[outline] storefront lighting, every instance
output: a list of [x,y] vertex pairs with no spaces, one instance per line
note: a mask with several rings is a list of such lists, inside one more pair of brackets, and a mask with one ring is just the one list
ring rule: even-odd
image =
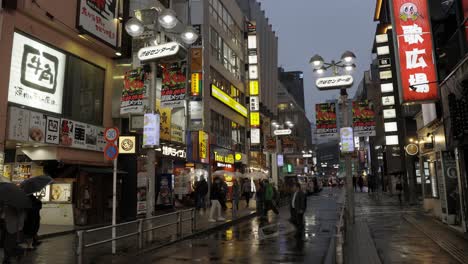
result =
[[171,29],[175,27],[177,25],[178,21],[176,17],[176,15],[174,11],[170,9],[164,9],[166,10],[162,11],[158,19],[160,25],[166,29]]

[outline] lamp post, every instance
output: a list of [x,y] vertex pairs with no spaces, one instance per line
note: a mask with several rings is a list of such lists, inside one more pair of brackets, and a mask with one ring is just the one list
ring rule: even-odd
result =
[[[135,10],[135,17],[128,20],[125,24],[125,29],[128,34],[134,38],[143,39],[148,46],[157,46],[164,43],[166,36],[177,42],[184,42],[187,46],[194,43],[198,37],[198,33],[190,26],[182,26],[183,30],[177,29],[177,25],[182,23],[177,19],[175,11],[168,9],[164,9],[156,7],[150,7],[147,9]],[[155,174],[155,167],[156,155],[155,146],[151,146],[147,151],[147,165],[146,169],[148,174],[148,196],[146,202],[146,217],[148,218],[154,215],[156,195],[155,187],[156,183]],[[148,98],[149,106],[147,113],[156,114],[157,110],[155,105],[158,98],[156,85],[157,71],[157,63],[155,59],[149,62],[151,69],[151,85]],[[151,232],[148,238],[151,239]]]
[[[356,56],[350,51],[346,51],[341,55],[341,60],[337,61],[332,60],[330,63],[325,62],[320,55],[314,55],[309,62],[312,66],[316,74],[323,74],[326,70],[331,69],[333,76],[340,76],[340,68],[346,72],[351,72],[356,66],[354,63]],[[353,182],[351,158],[352,153],[345,153],[346,188],[346,200],[347,198],[346,215],[349,223],[354,223],[354,197]],[[349,82],[344,86],[339,85],[335,86],[332,86],[331,89],[340,89],[340,100],[342,105],[343,119],[343,123],[344,127],[351,127],[352,123],[349,117],[348,95],[346,89],[352,85],[352,79],[350,84]],[[326,88],[330,90],[330,87]]]

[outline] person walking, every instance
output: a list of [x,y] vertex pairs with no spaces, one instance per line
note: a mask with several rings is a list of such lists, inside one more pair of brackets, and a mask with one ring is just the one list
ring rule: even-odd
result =
[[355,174],[353,177],[353,181],[354,191],[357,191],[357,178]]
[[265,180],[263,185],[264,187],[264,204],[265,204],[263,212],[263,216],[266,217],[269,210],[273,210],[276,215],[280,214],[279,213],[279,212],[275,205],[273,201],[275,197],[275,192],[273,187],[271,183],[270,184],[268,180]]
[[241,194],[241,186],[238,179],[234,179],[233,181],[232,192],[232,209],[233,217],[237,217],[237,215],[239,207],[239,202]]
[[27,244],[27,250],[35,250],[37,246],[42,243],[38,240],[38,233],[40,226],[40,222],[41,218],[40,215],[40,211],[42,208],[42,202],[32,194],[28,196],[31,202],[32,207],[26,211],[26,218],[24,224],[23,233],[25,237]]
[[242,194],[245,199],[246,203],[246,208],[250,207],[249,206],[249,202],[251,197],[251,184],[250,179],[246,178],[245,180],[244,178],[244,182],[242,186]]
[[257,213],[259,216],[263,216],[264,204],[264,188],[263,184],[261,180],[258,180],[256,184],[256,193],[255,197],[256,201]]
[[197,200],[196,208],[198,209],[202,209],[204,210],[206,208],[205,201],[206,196],[208,192],[208,184],[205,178],[203,176],[200,181],[198,181],[195,187],[196,198]]
[[24,254],[24,249],[18,245],[19,236],[23,229],[25,217],[25,212],[22,210],[14,208],[5,205],[0,207],[0,229],[2,230],[4,258],[2,264],[10,264],[12,258],[17,258],[18,262]]
[[228,188],[227,184],[225,180],[221,180],[221,193],[220,198],[219,200],[222,208],[225,212],[227,210],[227,206],[226,204],[227,200]]
[[395,188],[397,192],[398,197],[400,206],[402,205],[402,193],[403,189],[400,177],[398,177],[395,187]]
[[[219,201],[222,194],[221,191],[222,186],[221,181],[218,177],[216,177],[211,188],[210,197],[211,203],[210,216],[208,220],[210,222],[216,222],[216,220],[220,221],[224,221],[226,219],[222,217],[221,212],[221,205]],[[217,211],[217,217],[215,220],[214,215],[215,211]]]
[[362,191],[363,193],[364,180],[361,174],[358,179],[358,185],[361,193]]
[[304,215],[306,208],[306,197],[304,193],[301,189],[301,187],[299,183],[295,183],[293,187],[293,194],[291,202],[290,207],[291,222],[299,229],[303,229],[304,225]]

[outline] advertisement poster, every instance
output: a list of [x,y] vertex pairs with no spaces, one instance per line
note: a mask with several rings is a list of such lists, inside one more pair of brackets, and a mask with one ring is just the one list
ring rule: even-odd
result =
[[146,170],[146,159],[141,157],[140,156],[137,160],[137,211],[137,215],[145,214],[146,212],[147,206],[146,208],[147,196],[148,176]]
[[174,142],[183,143],[185,143],[185,108],[173,108],[171,112],[171,122],[170,120],[171,126],[170,124],[171,130],[171,135],[170,140]]
[[174,171],[174,194],[179,195],[185,195],[190,193],[191,191],[191,184],[189,172],[189,169],[183,168],[175,168]]
[[105,128],[99,127],[97,131],[97,143],[96,150],[99,151],[103,151],[107,143],[104,137]]
[[199,131],[199,140],[198,138],[199,146],[199,152],[200,162],[203,163],[209,163],[209,156],[210,158],[209,151],[209,134],[203,131]]
[[15,107],[9,107],[9,120],[8,139],[12,140],[23,141],[28,141],[29,123],[30,112],[27,110]]
[[45,132],[46,120],[44,114],[35,112],[30,112],[30,116],[29,131],[28,135],[29,137],[29,141],[33,142],[44,143],[45,141]]
[[398,48],[399,64],[399,73],[401,81],[402,103],[434,101],[438,99],[438,88],[437,79],[434,62],[434,53],[432,39],[430,20],[430,16],[426,0],[414,0],[410,2],[406,0],[393,0],[393,20]]
[[353,124],[354,136],[359,137],[372,136],[376,136],[375,128],[376,124],[375,120],[375,116],[374,105],[367,100],[363,101],[353,101],[353,106],[352,110],[353,114]]
[[68,183],[55,183],[51,185],[50,201],[53,202],[71,202],[72,185]]
[[120,114],[143,114],[147,106],[148,108],[148,98],[147,94],[150,84],[149,73],[144,70],[145,69],[141,67],[136,69],[126,72],[124,78],[124,86],[122,90],[121,104],[120,109]]
[[60,145],[67,146],[71,146],[73,145],[74,135],[74,121],[66,119],[62,119],[61,122],[60,141]]
[[172,188],[172,179],[173,175],[171,174],[162,174],[158,176],[159,180],[157,188],[157,200],[156,205],[160,206],[164,206],[164,207],[173,205]]
[[163,66],[163,75],[161,93],[161,102],[170,101],[177,101],[185,99],[186,89],[186,66],[187,68],[186,62],[178,62],[176,63],[167,64]]
[[116,47],[118,39],[118,0],[79,0],[78,15],[78,26],[96,38],[99,39],[109,45]]
[[266,139],[266,148],[268,151],[272,151],[276,150],[276,138],[272,136],[267,136]]
[[60,132],[59,127],[60,129],[60,119],[58,118],[47,116],[46,121],[46,137],[45,142],[51,144],[59,144],[59,140]]
[[170,108],[161,108],[160,110],[161,116],[160,123],[161,127],[160,136],[162,140],[165,140],[170,141],[171,139],[171,115],[172,109]]
[[56,113],[62,113],[62,101],[64,81],[66,57],[65,54],[44,44],[19,33],[15,32],[13,40],[12,56],[10,71],[10,78],[8,96],[8,101],[33,108]]
[[322,103],[320,104],[316,104],[316,132],[318,137],[323,138],[338,138],[338,133],[336,121],[336,108],[335,103]]
[[160,140],[160,119],[158,114],[145,114],[144,117],[144,121],[143,142],[143,146],[159,146]]
[[86,148],[90,150],[96,150],[97,148],[97,137],[98,129],[97,127],[92,125],[86,124],[85,136]]
[[74,134],[73,140],[72,147],[77,148],[82,148],[82,149],[86,148],[86,124],[79,122],[74,122],[74,129],[73,136]]

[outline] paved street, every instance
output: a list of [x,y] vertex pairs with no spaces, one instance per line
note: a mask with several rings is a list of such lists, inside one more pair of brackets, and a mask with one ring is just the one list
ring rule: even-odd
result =
[[[325,188],[319,195],[308,197],[308,209],[305,217],[306,221],[305,233],[302,239],[296,237],[294,227],[288,222],[289,210],[287,206],[281,208],[279,216],[274,216],[271,211],[267,221],[263,221],[258,218],[238,224],[230,228],[175,244],[157,251],[138,256],[138,260],[144,263],[215,263],[321,263],[327,252],[334,225],[337,220],[337,200],[341,190]],[[132,257],[121,259],[120,263],[129,263]]]
[[[356,223],[367,225],[371,236],[370,246],[364,250],[366,254],[360,254],[358,249],[354,246],[354,253],[350,248],[353,246],[347,246],[345,252],[345,259],[349,263],[365,263],[363,259],[372,255],[372,250],[375,250],[381,263],[467,263],[458,261],[429,237],[414,225],[406,220],[406,217],[419,217],[421,223],[423,218],[429,222],[436,223],[430,217],[424,215],[420,206],[404,206],[400,207],[396,196],[390,197],[386,195],[381,195],[372,199],[367,193],[355,193],[356,205]],[[449,236],[443,243],[449,243],[448,239],[456,238],[456,234],[451,234],[447,227],[440,224],[438,228],[446,229],[443,232]],[[360,234],[356,236],[359,241],[348,241],[348,245],[353,245],[353,243],[365,244],[365,238]],[[459,246],[468,248],[468,242],[460,238]],[[367,263],[380,263],[372,261]],[[435,239],[444,239],[441,237]]]

